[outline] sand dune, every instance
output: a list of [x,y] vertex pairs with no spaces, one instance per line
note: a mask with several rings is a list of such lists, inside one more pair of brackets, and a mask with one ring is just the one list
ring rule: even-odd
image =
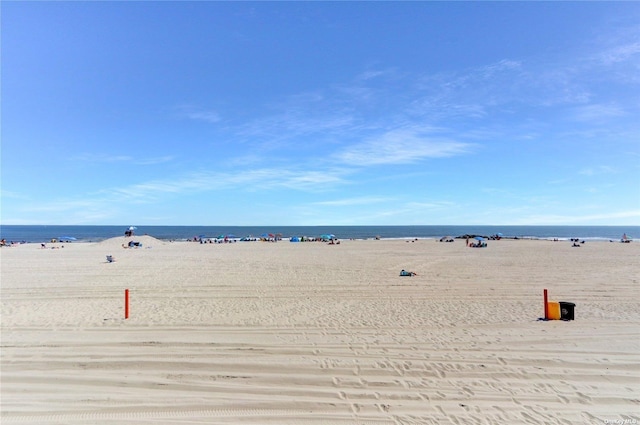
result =
[[[98,243],[66,244],[64,249],[44,249],[31,244],[2,249],[1,423],[128,424],[422,424],[477,423],[580,424],[629,423],[640,420],[640,316],[638,244],[592,243],[573,249],[568,242],[493,240],[486,249],[465,248],[464,242],[348,241],[332,246],[322,243],[251,243],[205,244],[161,241],[149,236],[134,237],[143,247],[125,250],[123,236]],[[576,302],[576,321],[537,321],[543,315],[542,290],[548,288],[551,300]],[[130,318],[124,320],[124,289],[130,290]],[[418,276],[398,277],[400,269],[415,271]],[[107,264],[105,255],[114,255],[116,262]]]

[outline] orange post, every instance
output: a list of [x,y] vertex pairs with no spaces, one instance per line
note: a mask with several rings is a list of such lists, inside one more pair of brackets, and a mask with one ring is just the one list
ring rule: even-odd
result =
[[548,301],[548,296],[547,289],[544,289],[544,316],[545,320],[549,320]]
[[129,290],[127,289],[125,289],[125,319],[128,319],[129,315]]

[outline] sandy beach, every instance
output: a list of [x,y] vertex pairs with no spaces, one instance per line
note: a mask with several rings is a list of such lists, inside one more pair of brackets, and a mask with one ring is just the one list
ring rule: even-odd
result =
[[[431,240],[343,240],[340,244],[244,242],[219,244],[162,241],[141,235],[142,248],[123,249],[124,236],[96,243],[34,244],[1,248],[1,419],[3,424],[394,424],[607,424],[640,423],[640,243],[593,242],[574,248],[569,241],[489,240],[487,249],[466,248],[464,239],[445,244]],[[543,289],[549,289],[549,300],[575,302],[575,321],[543,321]],[[129,319],[124,319],[124,289],[129,289]],[[418,274],[400,278],[402,268]]]

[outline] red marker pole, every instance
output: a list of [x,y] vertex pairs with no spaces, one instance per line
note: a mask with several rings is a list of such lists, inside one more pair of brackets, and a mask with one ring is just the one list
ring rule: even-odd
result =
[[125,319],[128,319],[129,315],[129,290],[127,289],[125,289]]
[[548,296],[547,289],[544,289],[544,316],[545,320],[548,320]]

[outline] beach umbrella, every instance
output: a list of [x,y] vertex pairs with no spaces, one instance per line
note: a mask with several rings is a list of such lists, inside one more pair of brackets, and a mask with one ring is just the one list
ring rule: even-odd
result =
[[477,236],[473,239],[480,241],[484,241],[484,238],[480,236]]
[[498,232],[497,235],[498,236],[502,237],[504,235],[502,233]]
[[137,227],[131,226],[130,226],[128,230],[137,230]]
[[57,238],[62,241],[63,240],[71,241],[75,241],[78,240],[74,237],[67,236],[64,236]]
[[335,237],[335,235],[333,234],[324,234],[320,236],[322,240],[323,239],[334,239]]

